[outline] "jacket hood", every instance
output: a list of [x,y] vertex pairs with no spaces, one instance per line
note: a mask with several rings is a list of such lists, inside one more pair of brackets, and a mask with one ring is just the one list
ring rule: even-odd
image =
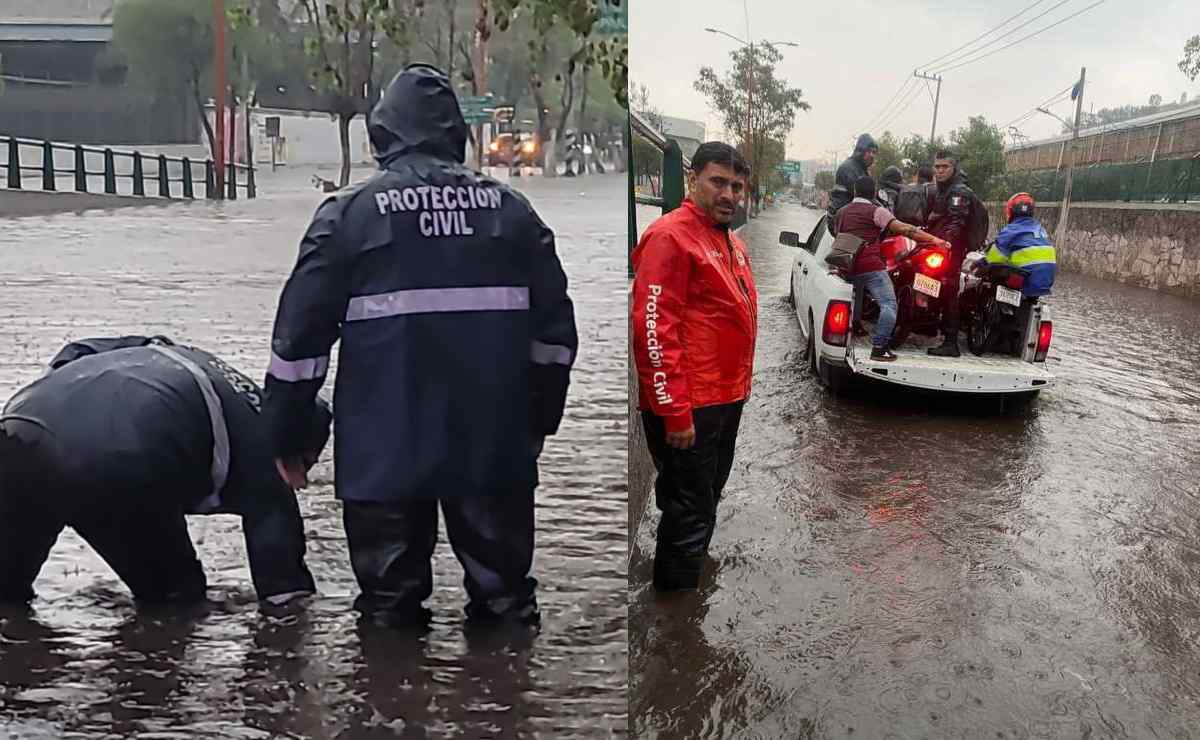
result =
[[878,146],[876,142],[870,134],[863,134],[858,137],[855,145],[854,154],[859,155],[869,149],[873,149],[878,150]]
[[382,97],[370,113],[367,128],[376,159],[383,165],[405,154],[420,153],[464,163],[468,131],[456,96],[447,77],[436,68],[426,65],[411,65],[398,73],[388,85]]
[[884,172],[881,179],[881,184],[889,184],[898,186],[903,184],[903,173],[897,166],[889,166]]

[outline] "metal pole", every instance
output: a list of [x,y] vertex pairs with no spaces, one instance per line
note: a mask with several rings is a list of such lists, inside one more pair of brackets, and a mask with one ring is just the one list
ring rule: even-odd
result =
[[225,109],[226,81],[225,58],[225,15],[224,0],[213,0],[214,44],[214,98],[215,150],[214,154],[215,168],[215,192],[218,199],[222,198],[225,172]]
[[917,78],[928,81],[936,81],[937,87],[935,98],[929,143],[930,148],[932,149],[936,131],[936,126],[938,110],[940,103],[940,89],[943,77],[935,75],[932,76],[921,74],[914,70],[913,76]]
[[1084,87],[1086,76],[1086,67],[1082,67],[1078,87],[1078,94],[1076,100],[1077,104],[1071,143],[1071,155],[1068,161],[1064,192],[1060,210],[1060,216],[1056,231],[1055,240],[1060,246],[1064,243],[1064,239],[1067,229],[1072,188],[1073,170],[1076,154],[1076,142],[1078,138],[1082,107]]
[[[749,52],[748,84],[747,119],[747,160],[753,169],[753,137],[752,114],[754,83],[754,48],[752,41],[748,44]],[[748,217],[753,213],[754,194],[752,185],[752,191],[749,195],[749,199],[746,205],[746,210]],[[751,175],[752,183],[759,174],[755,169]]]
[[933,118],[931,127],[930,144],[932,148],[935,139],[936,125],[939,105],[940,103],[940,90],[942,79],[939,75],[937,78],[937,88],[935,98],[935,103],[933,113]]

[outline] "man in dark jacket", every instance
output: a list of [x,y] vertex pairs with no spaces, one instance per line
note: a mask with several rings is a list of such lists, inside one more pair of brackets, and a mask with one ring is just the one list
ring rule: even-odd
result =
[[964,176],[959,170],[956,156],[946,151],[940,151],[935,155],[934,170],[936,189],[927,219],[929,232],[951,244],[951,256],[945,275],[941,292],[943,303],[942,325],[943,341],[941,346],[927,350],[931,355],[955,357],[959,356],[958,335],[960,324],[959,295],[961,266],[966,255],[975,245],[969,245],[972,205],[976,196],[966,184]]
[[828,210],[830,218],[829,223],[832,231],[836,226],[837,212],[854,198],[854,184],[860,178],[869,176],[869,169],[873,164],[878,151],[878,145],[870,134],[863,134],[858,137],[854,151],[836,170],[836,184],[830,195]]
[[[259,598],[277,604],[316,590],[304,560],[305,536],[295,496],[278,475],[260,414],[261,392],[253,382],[219,358],[199,349],[177,345],[163,337],[131,336],[80,340],[67,345],[54,357],[46,374],[18,392],[0,413],[0,602],[26,602],[34,597],[32,585],[64,525],[74,528],[105,560],[142,603],[199,601],[205,598],[206,580],[188,533],[184,514],[233,513],[242,517],[251,574]],[[288,438],[310,467],[326,444],[333,413],[323,400],[310,401]]]
[[335,399],[336,426],[335,459],[337,497],[342,501],[351,559],[361,591],[354,605],[370,622],[399,625],[424,623],[430,614],[421,604],[432,592],[431,558],[437,538],[439,501],[450,541],[465,570],[470,621],[536,623],[539,619],[532,568],[537,461],[544,437],[558,431],[578,342],[573,309],[551,231],[520,194],[463,166],[468,131],[448,79],[434,67],[415,65],[396,75],[371,114],[368,131],[382,170],[362,184],[343,190],[319,206],[278,304],[264,407],[275,434],[275,454],[293,485],[304,481],[287,431],[326,379],[332,343],[341,339]]
[[904,185],[903,180],[903,173],[899,167],[893,165],[886,168],[880,179],[878,197],[881,205],[891,211],[896,211],[899,194]]

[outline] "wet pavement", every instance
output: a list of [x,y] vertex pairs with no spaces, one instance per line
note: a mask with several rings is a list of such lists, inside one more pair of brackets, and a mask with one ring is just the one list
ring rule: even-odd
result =
[[[626,732],[626,354],[625,177],[621,175],[567,180],[526,179],[520,185],[558,236],[559,252],[572,283],[581,344],[564,423],[542,455],[535,576],[541,581],[542,633],[530,643],[469,640],[463,635],[461,569],[442,537],[435,557],[434,628],[426,637],[359,629],[350,607],[357,590],[349,564],[339,507],[332,494],[331,446],[314,472],[315,484],[299,494],[309,539],[309,562],[321,593],[307,608],[285,616],[260,613],[251,590],[238,520],[231,517],[192,517],[189,525],[209,578],[211,605],[189,612],[139,615],[117,577],[69,529],[61,536],[35,586],[39,594],[31,615],[0,614],[0,738],[143,738],[606,737]],[[129,333],[162,333],[212,350],[255,378],[265,373],[274,308],[301,236],[320,198],[303,171],[261,176],[261,199],[26,218],[4,222],[0,234],[0,335],[5,351],[0,368],[0,399],[39,375],[44,362],[73,337]]]
[[1056,286],[1050,367],[1061,379],[1024,412],[1009,414],[959,400],[935,402],[884,388],[835,399],[807,373],[795,315],[785,301],[794,252],[776,244],[779,229],[799,230],[806,238],[819,213],[781,205],[747,227],[761,304],[753,396],[746,407],[735,465],[721,508],[705,577],[699,593],[658,599],[649,585],[657,513],[651,500],[637,532],[630,572],[630,708],[633,730],[644,737],[1077,738],[1200,737],[1200,389],[1193,351],[1200,343],[1199,304],[1144,290],[1065,274]]

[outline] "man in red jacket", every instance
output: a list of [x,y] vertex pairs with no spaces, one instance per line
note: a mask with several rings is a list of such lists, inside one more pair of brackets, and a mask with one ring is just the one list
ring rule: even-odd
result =
[[716,506],[731,469],[743,402],[749,396],[757,321],[757,296],[745,244],[729,230],[739,200],[746,195],[750,169],[740,154],[726,143],[708,142],[695,151],[689,176],[689,196],[679,208],[661,217],[647,229],[632,256],[635,272],[632,306],[633,351],[639,376],[641,410],[649,448],[657,470],[656,503],[662,514],[658,532],[654,572],[655,587],[664,591],[696,589],[715,523]]

